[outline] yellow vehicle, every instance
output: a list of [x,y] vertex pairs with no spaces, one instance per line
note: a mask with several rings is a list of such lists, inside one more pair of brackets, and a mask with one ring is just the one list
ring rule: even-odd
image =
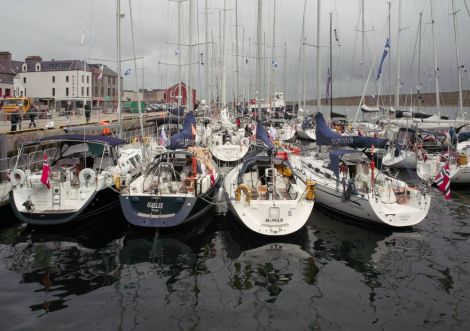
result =
[[23,97],[8,97],[3,100],[3,105],[2,110],[7,114],[12,113],[19,106],[23,113],[26,113],[30,108],[32,104],[32,102],[31,98]]

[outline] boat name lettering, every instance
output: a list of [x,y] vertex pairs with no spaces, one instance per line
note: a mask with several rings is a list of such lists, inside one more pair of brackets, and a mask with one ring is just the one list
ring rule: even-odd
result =
[[163,209],[163,203],[161,202],[148,202],[147,205],[148,208],[153,209]]
[[284,221],[284,219],[282,218],[266,218],[265,221],[267,223],[283,223]]

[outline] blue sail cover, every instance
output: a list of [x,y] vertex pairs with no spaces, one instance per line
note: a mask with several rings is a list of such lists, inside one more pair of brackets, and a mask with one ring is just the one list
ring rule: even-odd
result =
[[458,140],[461,142],[465,141],[470,139],[470,132],[462,132],[458,134]]
[[258,119],[256,129],[256,139],[257,141],[261,141],[267,148],[268,152],[271,152],[273,149],[273,145],[269,137],[269,134],[261,122]]
[[193,112],[189,112],[186,116],[183,123],[183,129],[179,132],[171,137],[170,144],[167,148],[173,150],[178,149],[184,149],[190,146],[195,146],[196,126],[196,121]]
[[328,126],[322,114],[318,112],[315,116],[316,126],[316,144],[319,146],[348,146],[354,148],[369,148],[373,146],[377,148],[384,148],[389,139],[358,136],[343,136],[338,133],[331,130]]

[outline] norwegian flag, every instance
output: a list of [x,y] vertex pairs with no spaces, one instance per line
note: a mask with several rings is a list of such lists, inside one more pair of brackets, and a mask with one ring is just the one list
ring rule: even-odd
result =
[[43,168],[42,166],[41,182],[42,184],[49,189],[50,189],[49,175],[50,173],[50,167],[48,163],[47,156],[46,152],[44,150]]
[[450,171],[449,164],[447,161],[439,173],[436,176],[434,180],[439,189],[444,195],[446,200],[450,200],[451,198],[450,185]]

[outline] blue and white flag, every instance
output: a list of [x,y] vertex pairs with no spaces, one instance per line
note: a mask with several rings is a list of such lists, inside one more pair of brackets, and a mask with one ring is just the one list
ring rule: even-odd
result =
[[126,70],[124,74],[124,76],[127,76],[131,74],[131,69],[130,68]]
[[159,142],[159,145],[166,146],[168,141],[168,139],[166,135],[164,127],[163,127],[161,131]]
[[279,64],[274,58],[272,61],[272,66],[276,68],[277,66],[278,68]]
[[390,40],[387,38],[385,46],[383,55],[381,61],[380,65],[379,66],[376,77],[376,80],[379,80],[381,76],[382,72],[383,65],[386,58],[390,50]]
[[174,53],[175,55],[179,55],[180,51],[179,47],[178,49],[177,47]]

